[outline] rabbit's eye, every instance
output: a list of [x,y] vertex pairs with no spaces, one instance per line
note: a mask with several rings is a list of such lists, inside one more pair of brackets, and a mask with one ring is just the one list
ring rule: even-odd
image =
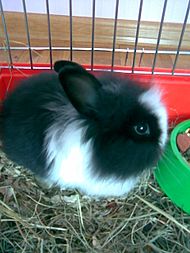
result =
[[150,129],[148,124],[143,122],[141,122],[133,126],[134,129],[136,134],[143,136],[147,136],[150,135]]

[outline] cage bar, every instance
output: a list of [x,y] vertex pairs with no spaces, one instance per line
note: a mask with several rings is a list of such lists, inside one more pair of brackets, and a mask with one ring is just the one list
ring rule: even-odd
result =
[[158,52],[158,50],[160,42],[162,31],[163,26],[164,22],[165,15],[167,4],[167,0],[164,1],[164,2],[162,14],[161,19],[159,31],[158,35],[156,48],[155,52],[154,57],[152,68],[152,74],[154,74],[154,71],[156,63]]
[[[159,24],[159,30],[156,36],[156,45],[154,50],[150,49],[142,48],[143,49],[138,48],[142,12],[143,8],[143,0],[139,0],[139,7],[137,15],[137,21],[135,31],[136,35],[134,37],[134,47],[125,49],[116,47],[117,37],[118,18],[119,6],[119,0],[114,0],[114,16],[113,20],[114,24],[113,31],[112,46],[111,48],[107,47],[95,47],[95,35],[96,13],[96,0],[92,0],[91,15],[92,19],[92,24],[91,45],[88,47],[73,47],[73,17],[72,0],[69,0],[69,16],[70,26],[69,31],[70,35],[70,44],[65,47],[63,46],[54,47],[52,44],[51,23],[50,4],[49,0],[45,0],[47,20],[48,32],[48,46],[31,46],[31,39],[29,23],[29,16],[27,12],[27,4],[26,0],[22,0],[24,18],[26,34],[27,44],[26,46],[11,46],[11,43],[9,39],[9,33],[6,21],[5,11],[3,9],[3,2],[4,1],[0,0],[0,9],[2,21],[2,26],[4,34],[5,43],[1,46],[0,45],[0,50],[6,50],[8,57],[8,63],[6,67],[11,66],[11,68],[26,68],[21,64],[13,63],[13,50],[27,50],[26,54],[29,53],[29,61],[31,69],[39,69],[35,63],[31,52],[34,50],[38,51],[43,50],[48,50],[50,62],[50,66],[52,70],[53,64],[53,50],[56,50],[70,52],[70,60],[73,61],[73,53],[77,51],[84,52],[89,52],[91,55],[90,64],[88,65],[91,70],[96,70],[99,68],[95,65],[94,58],[95,52],[111,52],[111,65],[108,69],[105,65],[106,70],[113,71],[118,70],[118,66],[115,65],[115,58],[118,53],[125,53],[125,66],[127,63],[127,61],[130,54],[133,54],[132,64],[127,67],[127,72],[131,71],[133,73],[137,71],[137,66],[141,66],[142,59],[148,54],[154,54],[153,63],[147,68],[149,74],[155,74],[159,72],[156,67],[156,63],[158,60],[158,54],[170,55],[174,55],[174,62],[167,73],[178,75],[179,71],[175,71],[179,55],[190,55],[190,51],[186,50],[182,50],[182,45],[188,17],[190,9],[190,0],[187,3],[187,7],[184,11],[184,22],[181,27],[179,41],[176,50],[159,50],[161,38],[163,31],[165,16],[168,3],[168,0],[162,0],[163,5],[161,13],[161,18]],[[137,54],[141,55],[137,64]],[[1,66],[5,66],[2,62]],[[100,66],[103,68],[103,65]]]
[[47,14],[48,30],[48,37],[49,49],[50,65],[51,70],[53,67],[52,50],[52,46],[51,35],[50,18],[49,5],[49,0],[46,0],[46,8]]
[[69,0],[69,9],[70,23],[70,61],[74,60],[73,59],[73,42],[72,44],[73,40],[72,42],[73,38],[72,23],[72,0]]
[[97,1],[93,0],[92,13],[92,44],[91,48],[92,46],[91,53],[91,70],[93,70],[94,62],[94,38],[95,34],[94,36],[95,30],[95,8],[96,2]]
[[172,75],[174,75],[174,73],[176,66],[179,55],[180,50],[183,39],[184,34],[187,22],[188,16],[189,16],[190,4],[190,0],[189,0],[185,16],[183,24],[181,33],[178,46],[176,55],[173,66],[172,71]]
[[127,64],[129,53],[129,48],[126,49],[125,62],[125,66]]
[[143,5],[143,0],[140,0],[139,12],[138,17],[137,25],[136,36],[135,40],[134,53],[133,58],[132,69],[132,73],[134,73],[134,69],[136,60],[136,57],[137,47],[139,34],[141,19],[141,17]]
[[112,72],[114,67],[115,54],[116,38],[117,34],[116,36],[117,32],[117,26],[118,14],[119,4],[119,0],[116,0],[115,12],[114,27],[113,41],[112,54],[111,69]]
[[[141,53],[148,54],[155,54],[156,51],[151,49],[147,49],[141,48],[143,49],[138,49],[137,48],[136,53],[143,54]],[[177,50],[158,50],[157,54],[162,54],[166,55],[168,54],[175,55],[177,54]],[[134,49],[128,49],[130,48],[125,49],[119,48],[117,49],[116,47],[115,52],[126,53],[134,53]],[[92,48],[90,47],[73,47],[73,51],[87,51],[91,52]],[[46,46],[31,46],[31,50],[41,51],[43,50],[47,50],[50,48]],[[94,51],[97,52],[112,52],[112,48],[99,48],[94,47]],[[70,47],[53,47],[52,45],[52,50],[59,50],[70,51]],[[26,50],[26,47],[10,46],[10,50]],[[183,51],[179,51],[179,55],[190,55],[190,51],[185,50]],[[0,50],[6,50],[6,47],[2,46],[0,46]]]
[[141,64],[144,54],[144,48],[142,48],[142,51],[140,57],[138,66],[139,66],[140,68]]
[[9,63],[10,63],[11,68],[13,68],[13,64],[11,52],[10,46],[9,37],[6,24],[4,13],[3,8],[2,1],[0,0],[0,9],[2,20],[3,26],[5,37],[6,43],[6,47],[3,48],[6,50],[8,50]]
[[33,69],[33,64],[32,53],[30,39],[30,35],[28,21],[27,13],[26,8],[26,4],[25,0],[22,0],[24,13],[25,21],[25,25],[26,29],[27,39],[29,54],[31,69]]

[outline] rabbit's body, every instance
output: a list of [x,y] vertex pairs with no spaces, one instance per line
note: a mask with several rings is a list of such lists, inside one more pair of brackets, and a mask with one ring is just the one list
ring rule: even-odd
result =
[[167,137],[167,117],[165,109],[160,100],[160,96],[155,89],[144,88],[128,80],[122,80],[110,74],[104,75],[98,79],[89,74],[77,64],[68,62],[58,62],[56,69],[60,73],[44,73],[27,79],[8,96],[3,105],[2,124],[2,134],[3,148],[8,157],[17,163],[28,168],[49,183],[56,183],[63,188],[77,188],[88,195],[97,196],[120,196],[129,192],[137,182],[140,174],[145,170],[155,165],[163,150]]

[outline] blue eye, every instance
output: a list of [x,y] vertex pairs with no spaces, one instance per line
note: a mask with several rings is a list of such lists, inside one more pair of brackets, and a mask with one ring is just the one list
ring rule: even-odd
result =
[[133,126],[135,133],[142,136],[146,136],[150,135],[150,129],[148,124],[143,122],[141,122]]

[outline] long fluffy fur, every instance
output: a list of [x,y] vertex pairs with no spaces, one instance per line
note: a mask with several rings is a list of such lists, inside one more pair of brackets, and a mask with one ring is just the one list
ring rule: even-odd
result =
[[167,139],[168,120],[167,117],[166,109],[164,105],[161,100],[162,95],[161,90],[158,89],[158,87],[154,86],[148,90],[143,93],[139,98],[139,102],[143,105],[145,105],[150,112],[151,112],[158,118],[158,122],[160,129],[162,129],[159,142],[162,148],[163,147],[164,147],[166,143]]
[[47,164],[50,164],[52,168],[50,171],[48,178],[50,182],[55,183],[62,188],[77,188],[87,195],[104,197],[109,196],[120,196],[129,192],[134,186],[137,181],[137,178],[131,177],[125,180],[120,180],[115,176],[108,177],[102,178],[95,174],[96,168],[92,160],[92,149],[93,149],[91,141],[89,141],[86,143],[82,143],[83,135],[85,131],[84,127],[80,127],[74,123],[67,126],[66,130],[60,135],[59,132],[59,127],[53,126],[48,130],[46,137],[47,160]]
[[[88,195],[105,197],[108,196],[120,196],[127,193],[133,188],[142,172],[146,169],[155,165],[163,150],[167,139],[167,117],[166,111],[160,100],[160,95],[151,89],[144,88],[133,82],[127,79],[123,80],[114,75],[104,75],[98,79],[102,86],[98,94],[92,98],[99,97],[95,105],[93,118],[79,113],[70,101],[62,87],[57,74],[53,73],[49,74],[45,73],[40,75],[34,76],[24,81],[13,93],[8,96],[3,105],[2,137],[4,150],[10,159],[28,168],[41,177],[50,183],[56,183],[62,188],[77,188]],[[150,124],[151,134],[148,138],[134,135],[133,131],[133,125],[144,119]]]

